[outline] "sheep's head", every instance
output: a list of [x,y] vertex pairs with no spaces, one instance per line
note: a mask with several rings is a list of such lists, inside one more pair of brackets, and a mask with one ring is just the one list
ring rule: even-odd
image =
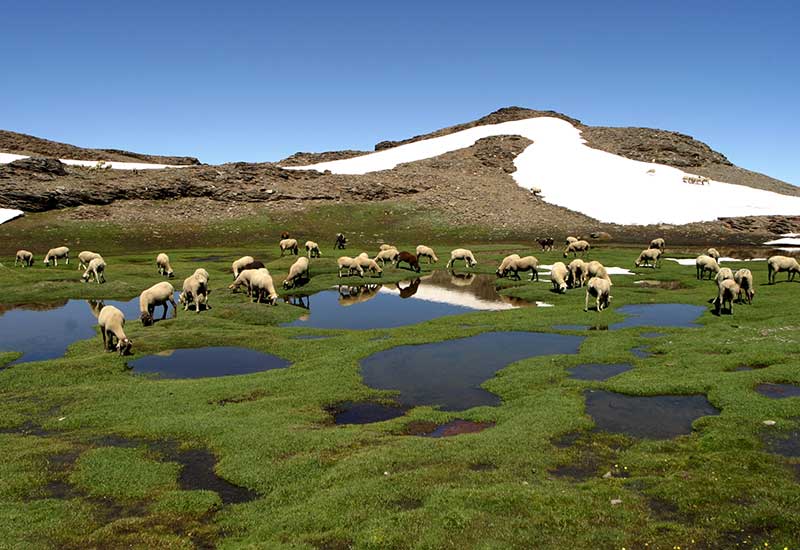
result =
[[120,355],[122,356],[126,355],[130,355],[132,346],[132,341],[127,338],[123,338],[122,340],[118,340],[116,348]]
[[268,296],[267,300],[267,304],[269,305],[276,306],[277,304],[278,295],[276,294],[272,294]]
[[81,277],[83,283],[88,282],[90,278],[90,274],[89,272],[85,272]]
[[290,286],[293,286],[293,282],[288,279],[287,279],[283,281],[283,287],[284,289],[288,289],[292,287]]
[[148,312],[143,312],[140,317],[141,323],[142,321],[143,326],[148,327],[146,326],[151,326],[155,323],[154,322],[152,315]]
[[173,270],[170,269],[166,274],[168,278],[174,278],[174,274]]

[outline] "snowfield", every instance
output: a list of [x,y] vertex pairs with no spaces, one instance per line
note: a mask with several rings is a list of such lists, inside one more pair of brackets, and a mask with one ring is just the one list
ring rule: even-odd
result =
[[16,218],[24,215],[23,211],[19,210],[12,209],[0,208],[0,224],[2,224]]
[[603,222],[640,225],[664,223],[678,224],[714,220],[719,217],[757,215],[800,215],[800,198],[728,183],[713,181],[704,185],[685,182],[683,177],[695,175],[665,165],[636,161],[588,147],[577,129],[567,121],[550,117],[539,117],[493,125],[479,126],[444,136],[412,143],[358,157],[286,169],[327,170],[339,174],[360,174],[391,169],[401,164],[430,158],[470,146],[482,138],[501,135],[521,135],[533,141],[515,160],[516,171],[512,176],[520,186],[527,189],[539,187],[544,201],[586,214]]
[[[97,166],[99,162],[103,163],[103,168],[108,167],[112,169],[127,170],[147,170],[171,168],[183,168],[187,165],[171,165],[148,163],[140,163],[113,161],[93,160],[81,160],[59,159],[63,164],[75,166],[80,166],[92,168]],[[0,164],[7,164],[20,159],[29,158],[29,156],[5,153],[0,153]]]
[[[786,247],[800,246],[800,238],[794,237],[789,237],[785,236],[778,239],[765,242],[764,245],[777,245],[781,246]],[[796,235],[795,233],[791,235]]]

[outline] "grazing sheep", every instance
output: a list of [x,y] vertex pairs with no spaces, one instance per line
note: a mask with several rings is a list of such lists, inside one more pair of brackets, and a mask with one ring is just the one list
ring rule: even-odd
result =
[[33,265],[34,261],[33,254],[29,251],[20,249],[16,253],[14,266],[18,266],[17,265],[19,261],[23,267],[29,267]]
[[179,302],[184,305],[184,310],[187,311],[190,304],[195,303],[195,312],[200,313],[200,307],[204,304],[206,309],[210,308],[207,302],[208,296],[211,292],[208,288],[208,278],[207,273],[203,274],[199,268],[194,274],[186,278],[183,283],[182,290],[179,296]]
[[91,260],[95,258],[101,257],[101,255],[97,253],[89,251],[83,251],[78,254],[79,262],[78,270],[85,269],[88,265]]
[[401,251],[397,256],[394,263],[395,267],[399,269],[399,263],[404,262],[408,264],[408,268],[415,271],[419,273],[421,269],[418,260],[417,256],[406,251]]
[[242,270],[239,274],[235,280],[228,288],[235,292],[240,286],[245,285],[247,291],[247,295],[251,296],[252,292],[251,285],[251,279],[255,272],[261,269],[269,273],[265,268],[256,268],[254,269],[250,269]]
[[611,282],[607,279],[599,277],[591,277],[587,283],[585,299],[585,306],[584,311],[588,311],[588,304],[590,295],[596,298],[596,311],[600,312],[603,309],[608,307],[612,297],[610,294]]
[[554,239],[551,237],[544,238],[537,238],[536,240],[539,245],[543,251],[548,251],[553,249],[554,243]]
[[58,259],[65,259],[65,262],[68,266],[69,262],[69,248],[65,246],[54,248],[49,250],[43,261],[44,265],[49,267],[49,264],[51,260],[53,261],[55,266],[58,267]]
[[565,258],[568,257],[569,253],[573,253],[576,257],[580,253],[584,253],[589,251],[590,245],[587,241],[583,240],[579,240],[569,244],[566,248],[563,255]]
[[174,312],[174,316],[177,317],[177,306],[173,298],[174,292],[174,288],[169,282],[163,281],[152,286],[141,293],[139,299],[140,318],[144,326],[151,326],[154,322],[153,315],[155,308],[160,305],[164,307],[162,320],[166,318],[168,310],[168,304],[172,304]]
[[573,236],[567,236],[564,243],[568,245],[578,241],[580,239]]
[[506,268],[506,275],[509,271],[513,274],[512,278],[516,280],[520,280],[519,271],[531,271],[531,275],[529,281],[538,281],[538,268],[539,262],[537,258],[533,256],[526,256],[512,261]]
[[707,270],[709,275],[709,279],[711,279],[711,275],[718,273],[720,268],[715,259],[707,255],[701,255],[696,258],[696,279],[703,279]]
[[208,283],[208,282],[210,278],[209,273],[203,268],[197,268],[193,274],[193,276]]
[[715,248],[709,248],[706,253],[706,255],[712,258],[716,261],[718,261],[721,255],[720,254]]
[[234,281],[238,277],[242,270],[245,265],[253,263],[256,260],[251,256],[243,256],[237,260],[232,263],[232,269]]
[[289,239],[284,239],[280,241],[279,245],[281,252],[282,257],[287,250],[292,254],[298,255],[298,243],[296,239],[288,238]]
[[299,257],[292,265],[287,276],[283,282],[283,287],[286,289],[293,287],[300,280],[308,281],[310,279],[309,266],[309,259],[305,257]]
[[729,313],[732,314],[732,302],[738,295],[740,290],[734,279],[725,279],[720,283],[717,297],[715,298],[713,302],[715,306],[715,313],[719,314],[722,308],[724,310],[724,304],[727,303]]
[[[110,351],[117,350],[121,356],[129,354],[132,346],[132,341],[126,335],[123,329],[125,322],[124,313],[114,306],[106,305],[101,309],[97,318],[103,340],[103,346],[105,350]],[[116,345],[113,341],[116,337]]]
[[104,274],[106,266],[106,263],[102,257],[98,255],[98,256],[90,260],[82,277],[83,282],[88,282],[93,275],[96,282],[99,284],[105,283],[106,280]]
[[378,276],[382,276],[382,269],[375,260],[371,259],[366,252],[364,252],[354,259],[364,271],[368,271]]
[[567,289],[566,279],[568,276],[568,270],[566,265],[562,262],[555,262],[551,269],[550,278],[553,285],[553,290],[560,293],[565,293]]
[[446,266],[448,270],[452,268],[455,261],[460,260],[465,261],[465,267],[474,267],[477,263],[471,251],[467,249],[459,248],[451,251],[451,257]]
[[345,249],[346,247],[347,240],[343,234],[341,233],[337,233],[335,242],[334,247],[335,250],[340,249]]
[[394,262],[399,254],[398,250],[394,248],[389,249],[380,251],[374,259],[377,262],[381,262],[384,266],[387,261]]
[[247,270],[266,269],[265,265],[260,261],[256,260],[240,267],[239,274]]
[[317,258],[321,257],[321,252],[319,246],[316,242],[312,241],[306,241],[305,248],[307,252],[308,258],[312,258],[316,257]]
[[508,267],[511,263],[513,261],[520,259],[520,256],[517,254],[512,254],[505,257],[501,262],[496,271],[496,277],[505,277]]
[[170,278],[174,278],[174,273],[171,267],[170,262],[168,255],[164,253],[159,253],[156,259],[156,264],[158,272],[161,275]]
[[649,245],[649,249],[655,249],[659,250],[663,252],[665,249],[665,240],[662,238],[656,238],[651,240]]
[[749,269],[743,268],[734,273],[734,280],[739,287],[740,291],[737,300],[742,303],[742,297],[743,293],[747,300],[748,304],[752,304],[752,299],[754,296],[755,292],[753,275]]
[[264,270],[255,270],[251,278],[251,287],[253,302],[260,303],[266,298],[266,303],[270,305],[277,305],[277,301],[278,295],[275,289],[273,280],[269,273]]
[[348,276],[352,275],[353,271],[363,278],[364,272],[358,261],[354,258],[346,256],[338,257],[337,263],[338,269],[338,276],[342,278],[342,270],[347,268],[348,272]]
[[610,285],[614,286],[613,285],[605,267],[598,261],[591,261],[586,264],[586,273],[585,277],[589,279],[594,277],[608,280]]
[[[651,248],[642,251],[634,263],[635,267],[650,267],[654,268],[658,267],[662,253],[662,249],[655,247],[653,247],[651,242]],[[654,239],[659,240],[663,241],[663,239]]]
[[567,281],[569,288],[581,287],[585,284],[587,277],[587,264],[583,259],[576,258],[567,265],[568,271]]
[[437,263],[439,260],[435,253],[433,249],[427,246],[423,245],[418,245],[416,248],[416,254],[419,261],[424,257],[429,259],[428,263]]
[[718,286],[721,285],[722,281],[727,280],[734,280],[734,275],[731,269],[727,267],[721,267],[717,273],[716,278],[715,276],[715,281]]
[[379,251],[384,251],[398,248],[394,245],[392,245],[384,243],[385,244],[381,244],[379,248]]
[[768,272],[768,280],[769,284],[775,284],[775,277],[777,273],[785,271],[787,272],[787,281],[793,281],[795,274],[800,274],[800,265],[796,259],[791,257],[777,255],[771,257],[767,260]]

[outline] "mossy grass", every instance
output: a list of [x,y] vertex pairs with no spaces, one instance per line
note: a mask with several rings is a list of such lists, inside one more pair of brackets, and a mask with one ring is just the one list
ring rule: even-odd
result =
[[[584,290],[553,293],[545,275],[540,282],[497,280],[501,293],[556,306],[448,316],[416,325],[361,331],[281,327],[304,312],[282,301],[275,307],[250,303],[243,294],[228,291],[230,261],[248,253],[264,260],[279,285],[294,258],[278,256],[277,239],[253,240],[259,228],[276,229],[289,219],[226,223],[231,242],[167,247],[147,245],[128,252],[116,244],[119,234],[100,225],[81,235],[82,246],[103,252],[109,265],[106,285],[80,283],[77,267],[0,268],[0,290],[7,305],[71,299],[130,299],[160,279],[153,264],[157,251],[168,251],[176,274],[175,287],[198,266],[211,272],[211,309],[197,314],[190,310],[146,329],[134,318],[126,326],[136,357],[182,347],[242,346],[288,358],[293,366],[250,375],[166,381],[129,372],[126,359],[103,351],[99,336],[73,343],[61,359],[15,364],[0,370],[0,474],[0,540],[22,547],[141,546],[182,548],[208,542],[219,547],[356,548],[661,548],[796,547],[800,542],[800,486],[792,471],[799,460],[766,453],[763,439],[798,425],[799,399],[768,399],[752,389],[762,382],[800,383],[800,328],[796,314],[800,283],[766,284],[765,262],[730,264],[754,271],[757,291],[753,306],[734,304],[733,315],[714,316],[709,300],[715,296],[714,282],[695,280],[694,268],[665,261],[660,269],[637,270],[643,275],[613,277],[611,309],[583,312]],[[376,352],[401,345],[442,341],[497,330],[557,332],[586,336],[578,354],[534,357],[511,364],[483,385],[503,399],[502,405],[451,412],[421,406],[398,418],[375,424],[336,426],[326,408],[343,401],[392,399],[393,392],[373,390],[362,383],[358,361]],[[669,440],[644,440],[596,432],[584,408],[584,391],[591,387],[633,395],[704,394],[721,414],[697,419],[692,433]],[[370,227],[367,220],[382,213],[383,205],[354,213],[364,235],[352,235],[346,254],[375,250],[383,239],[410,250],[420,241],[433,246],[441,259],[437,266],[422,265],[423,275],[444,265],[452,247],[470,246],[478,258],[477,273],[491,273],[509,251],[536,255],[544,265],[564,260],[559,250],[544,253],[528,242],[457,239],[445,229],[433,239],[418,238],[394,213]],[[111,434],[147,441],[173,440],[210,449],[217,458],[216,474],[258,493],[255,501],[222,505],[216,493],[179,489],[180,466],[140,446],[119,448],[96,443]],[[608,326],[625,318],[616,309],[632,303],[682,303],[708,306],[695,328],[657,327],[662,336],[645,339],[646,326],[617,330],[555,330],[554,325]],[[316,223],[324,258],[312,261],[312,281],[288,293],[311,293],[337,285],[335,255],[323,236],[342,224],[341,211]],[[434,439],[404,435],[405,426],[416,421],[444,422],[456,418],[497,423],[481,433]],[[567,369],[579,364],[631,362],[635,368],[602,382],[571,379]],[[630,267],[639,251],[600,244],[589,255],[607,265]],[[553,474],[557,467],[587,462],[588,476],[577,480]],[[55,480],[71,484],[77,492],[57,499],[48,488]],[[417,275],[389,267],[377,282],[406,280]],[[634,284],[641,279],[681,282],[676,290]],[[75,455],[60,469],[51,468],[52,456]],[[654,355],[637,359],[629,350],[643,344]],[[559,438],[575,433],[578,443],[559,447]],[[96,499],[115,505],[116,514],[104,514]],[[327,339],[295,340],[299,334],[325,334]],[[0,366],[18,357],[3,350]],[[220,255],[216,261],[190,259]]]

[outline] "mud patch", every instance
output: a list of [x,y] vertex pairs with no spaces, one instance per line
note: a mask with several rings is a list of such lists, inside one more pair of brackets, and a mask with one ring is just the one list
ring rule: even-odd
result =
[[478,433],[494,426],[495,422],[474,422],[461,419],[457,419],[443,424],[437,424],[433,422],[425,421],[417,421],[407,424],[403,433],[406,435],[410,435],[435,438],[448,437],[472,433]]
[[326,410],[333,415],[334,423],[338,425],[361,424],[366,424],[380,422],[403,416],[409,409],[396,404],[387,404],[375,402],[365,401],[363,402],[345,402],[334,405]]
[[187,258],[187,261],[198,262],[217,262],[226,259],[226,257],[221,255],[210,255],[206,256],[201,256],[191,257]]
[[240,375],[288,367],[290,362],[282,358],[246,348],[234,347],[209,347],[205,348],[180,349],[144,357],[128,363],[136,374],[156,374],[163,379],[186,379]]
[[764,383],[756,386],[755,390],[762,395],[774,399],[781,399],[795,397],[800,397],[800,386],[792,384]]
[[582,364],[572,368],[567,369],[572,379],[601,381],[606,380],[612,377],[627,371],[634,367],[630,364],[626,363],[614,364],[596,364]]
[[678,290],[688,288],[688,287],[678,280],[667,280],[663,281],[655,280],[640,280],[633,283],[642,288],[655,288],[667,290]]
[[756,370],[764,369],[769,367],[769,364],[761,363],[755,363],[753,364],[740,364],[733,368],[728,370],[728,372],[738,372]]
[[497,469],[497,465],[490,463],[474,463],[469,465],[469,470],[477,472],[482,472],[493,471]]

